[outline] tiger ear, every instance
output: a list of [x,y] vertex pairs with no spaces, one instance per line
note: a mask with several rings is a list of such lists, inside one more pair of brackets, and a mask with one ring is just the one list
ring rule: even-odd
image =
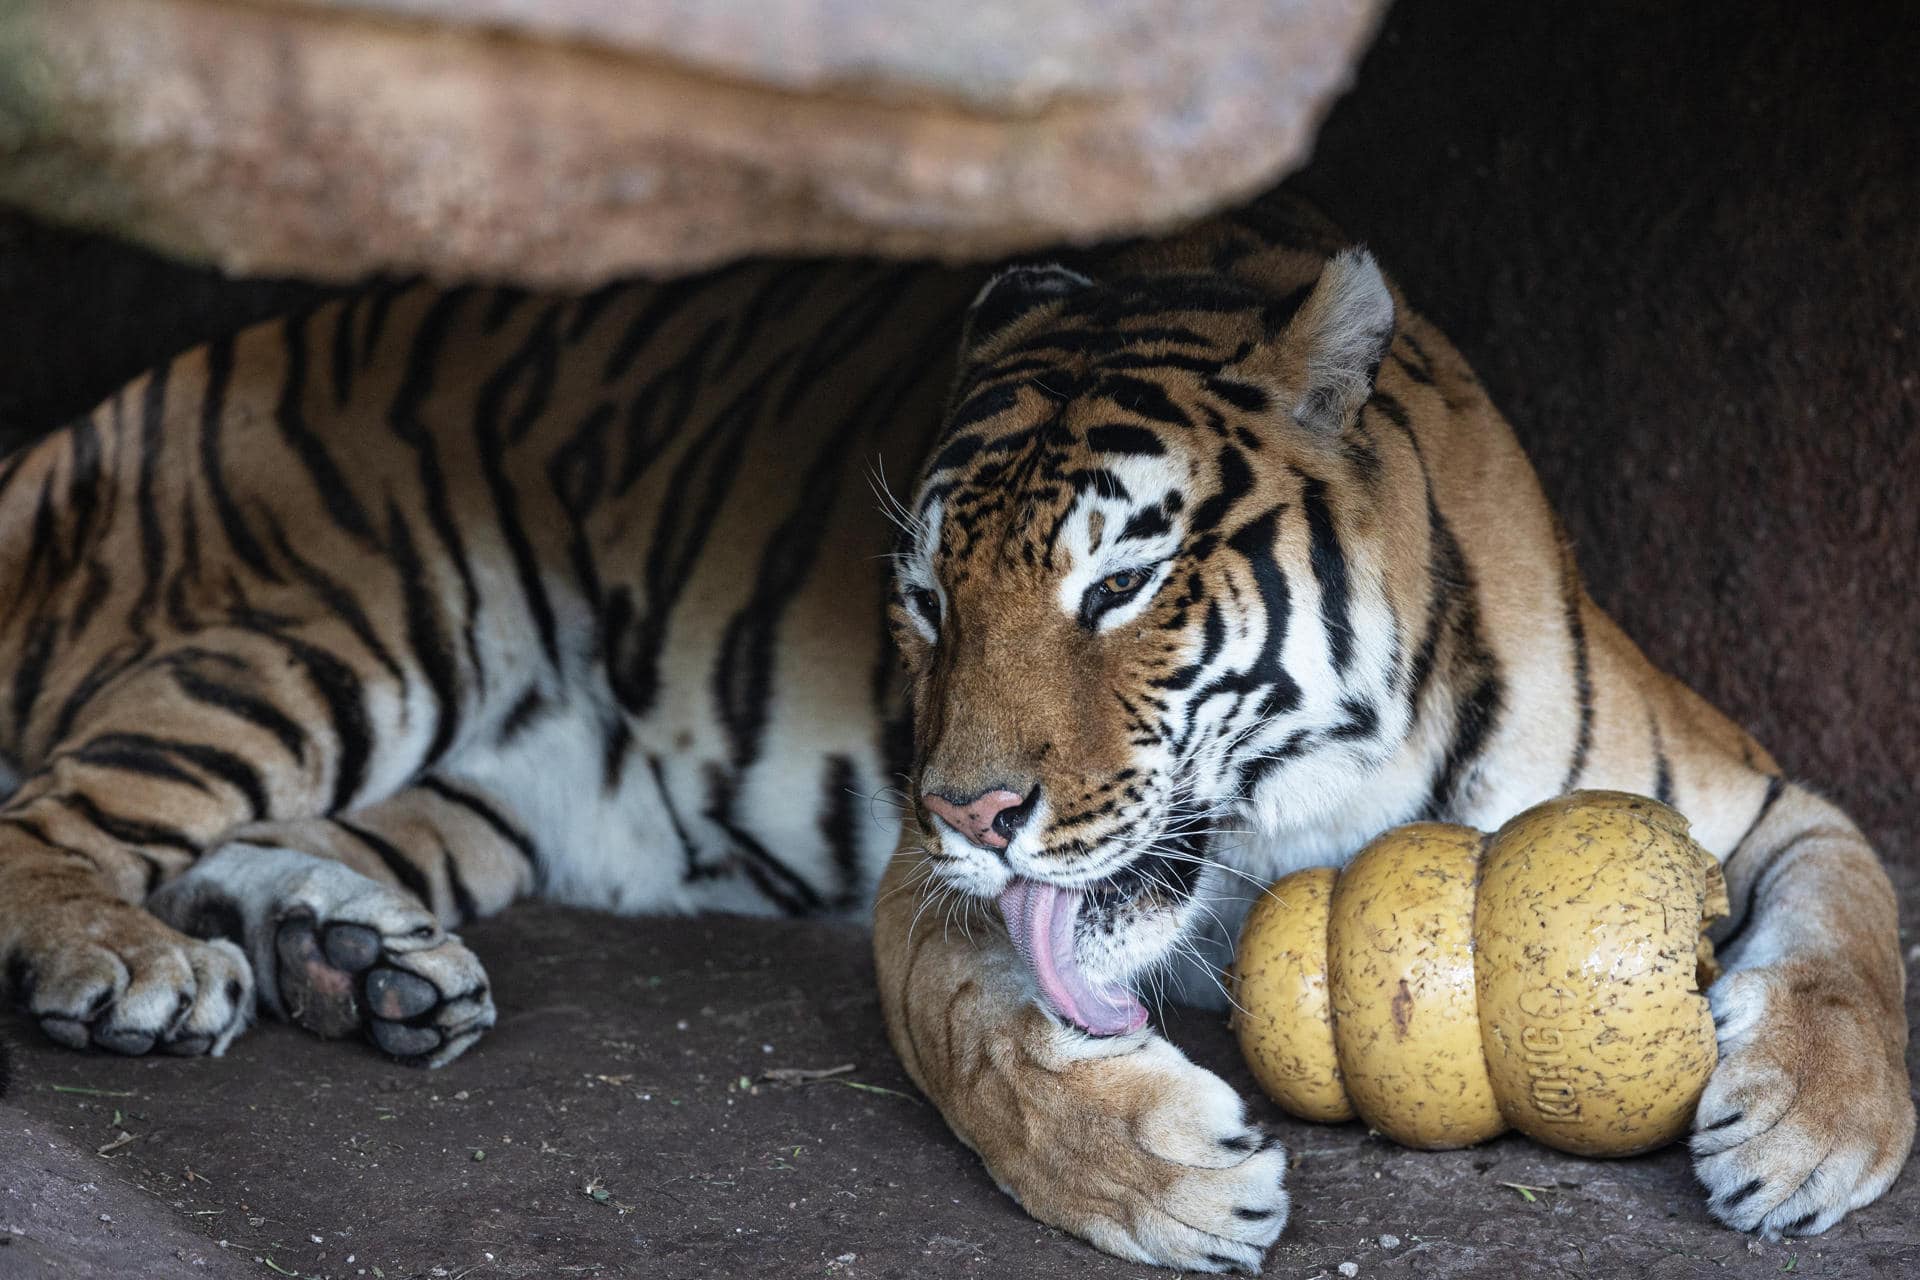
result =
[[1393,296],[1373,256],[1363,248],[1348,248],[1333,256],[1289,325],[1283,345],[1294,352],[1301,372],[1291,414],[1308,429],[1337,434],[1371,395],[1378,369],[1394,334],[1396,314]]
[[968,310],[963,329],[962,350],[972,352],[1040,308],[1093,285],[1092,279],[1057,264],[1014,267],[996,274],[979,291]]

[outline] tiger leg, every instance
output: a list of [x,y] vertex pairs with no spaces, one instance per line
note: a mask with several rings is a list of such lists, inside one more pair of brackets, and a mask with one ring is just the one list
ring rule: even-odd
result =
[[152,915],[143,905],[155,889],[248,824],[304,818],[381,799],[420,766],[415,745],[410,759],[378,732],[380,711],[405,695],[396,683],[350,665],[354,637],[274,620],[253,627],[206,628],[190,641],[97,676],[50,663],[11,746],[25,776],[0,810],[0,971],[49,1038],[78,1049],[91,1045],[122,1053],[219,1053],[245,1027],[254,1005],[252,972],[242,949],[226,939],[191,939]]
[[1800,787],[1775,782],[1746,835],[1724,863],[1737,923],[1721,954],[1727,970],[1709,991],[1722,1056],[1697,1109],[1692,1145],[1697,1175],[1709,1192],[1711,1212],[1736,1228],[1777,1236],[1816,1234],[1880,1196],[1895,1179],[1914,1141],[1915,1114],[1904,1057],[1908,1038],[1895,894],[1871,846],[1839,809]]
[[1124,1258],[1186,1270],[1258,1272],[1264,1253],[1287,1224],[1286,1153],[1277,1141],[1249,1122],[1242,1099],[1225,1080],[1187,1059],[1170,1041],[1148,1030],[1100,1039],[1063,1025],[1037,1005],[1006,933],[974,902],[959,904],[975,917],[951,928],[932,888],[923,853],[908,845],[891,862],[875,900],[874,945],[883,1014],[891,1042],[913,1079],[964,1142],[980,1154],[992,1177],[1032,1215]]
[[430,778],[375,806],[340,817],[255,825],[241,830],[183,874],[162,885],[147,903],[155,915],[192,937],[229,939],[243,948],[252,965],[262,1008],[324,1038],[362,1034],[387,1055],[415,1065],[440,1066],[460,1055],[493,1025],[496,1016],[483,966],[449,926],[499,910],[533,886],[532,847],[495,802],[464,786]]

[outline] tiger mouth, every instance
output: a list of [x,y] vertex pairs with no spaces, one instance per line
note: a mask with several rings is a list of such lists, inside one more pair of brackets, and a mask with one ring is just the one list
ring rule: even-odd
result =
[[1095,981],[1081,965],[1077,944],[1078,923],[1089,895],[1086,889],[1064,888],[1048,883],[1017,876],[1000,895],[999,905],[1016,950],[1036,984],[1045,1005],[1060,1018],[1095,1036],[1113,1036],[1139,1030],[1149,1021],[1147,1011],[1133,991],[1123,983]]
[[1066,887],[1025,877],[1015,877],[999,895],[999,906],[1016,950],[1033,979],[1046,1006],[1061,1019],[1089,1034],[1105,1037],[1139,1031],[1148,1021],[1147,1009],[1127,983],[1093,978],[1082,965],[1077,942],[1083,918],[1110,924],[1119,909],[1155,895],[1169,900],[1154,905],[1162,910],[1173,910],[1193,896],[1202,865],[1196,855],[1156,847],[1138,856],[1108,876],[1084,886]]
[[1110,909],[1130,904],[1151,893],[1168,899],[1167,906],[1178,906],[1193,896],[1203,866],[1198,850],[1189,848],[1171,849],[1157,844],[1138,855],[1116,870],[1084,887],[1091,901],[1101,908]]

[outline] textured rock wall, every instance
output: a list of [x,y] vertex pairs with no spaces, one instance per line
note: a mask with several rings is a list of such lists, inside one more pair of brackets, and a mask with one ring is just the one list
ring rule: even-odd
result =
[[674,273],[752,252],[861,252],[960,259],[1168,226],[1249,194],[1295,167],[1372,31],[1383,0],[666,0],[16,0],[0,7],[0,200],[52,220],[107,231],[232,272],[343,280],[378,270],[579,285],[630,272]]

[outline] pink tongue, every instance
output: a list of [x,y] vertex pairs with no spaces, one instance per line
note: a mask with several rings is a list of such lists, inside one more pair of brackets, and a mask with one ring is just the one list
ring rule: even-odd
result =
[[1119,985],[1095,986],[1081,970],[1074,953],[1074,924],[1085,894],[1017,877],[1001,894],[999,902],[1010,935],[1022,959],[1034,975],[1045,1003],[1057,1015],[1091,1034],[1106,1037],[1140,1029],[1148,1020],[1147,1011],[1128,989]]

